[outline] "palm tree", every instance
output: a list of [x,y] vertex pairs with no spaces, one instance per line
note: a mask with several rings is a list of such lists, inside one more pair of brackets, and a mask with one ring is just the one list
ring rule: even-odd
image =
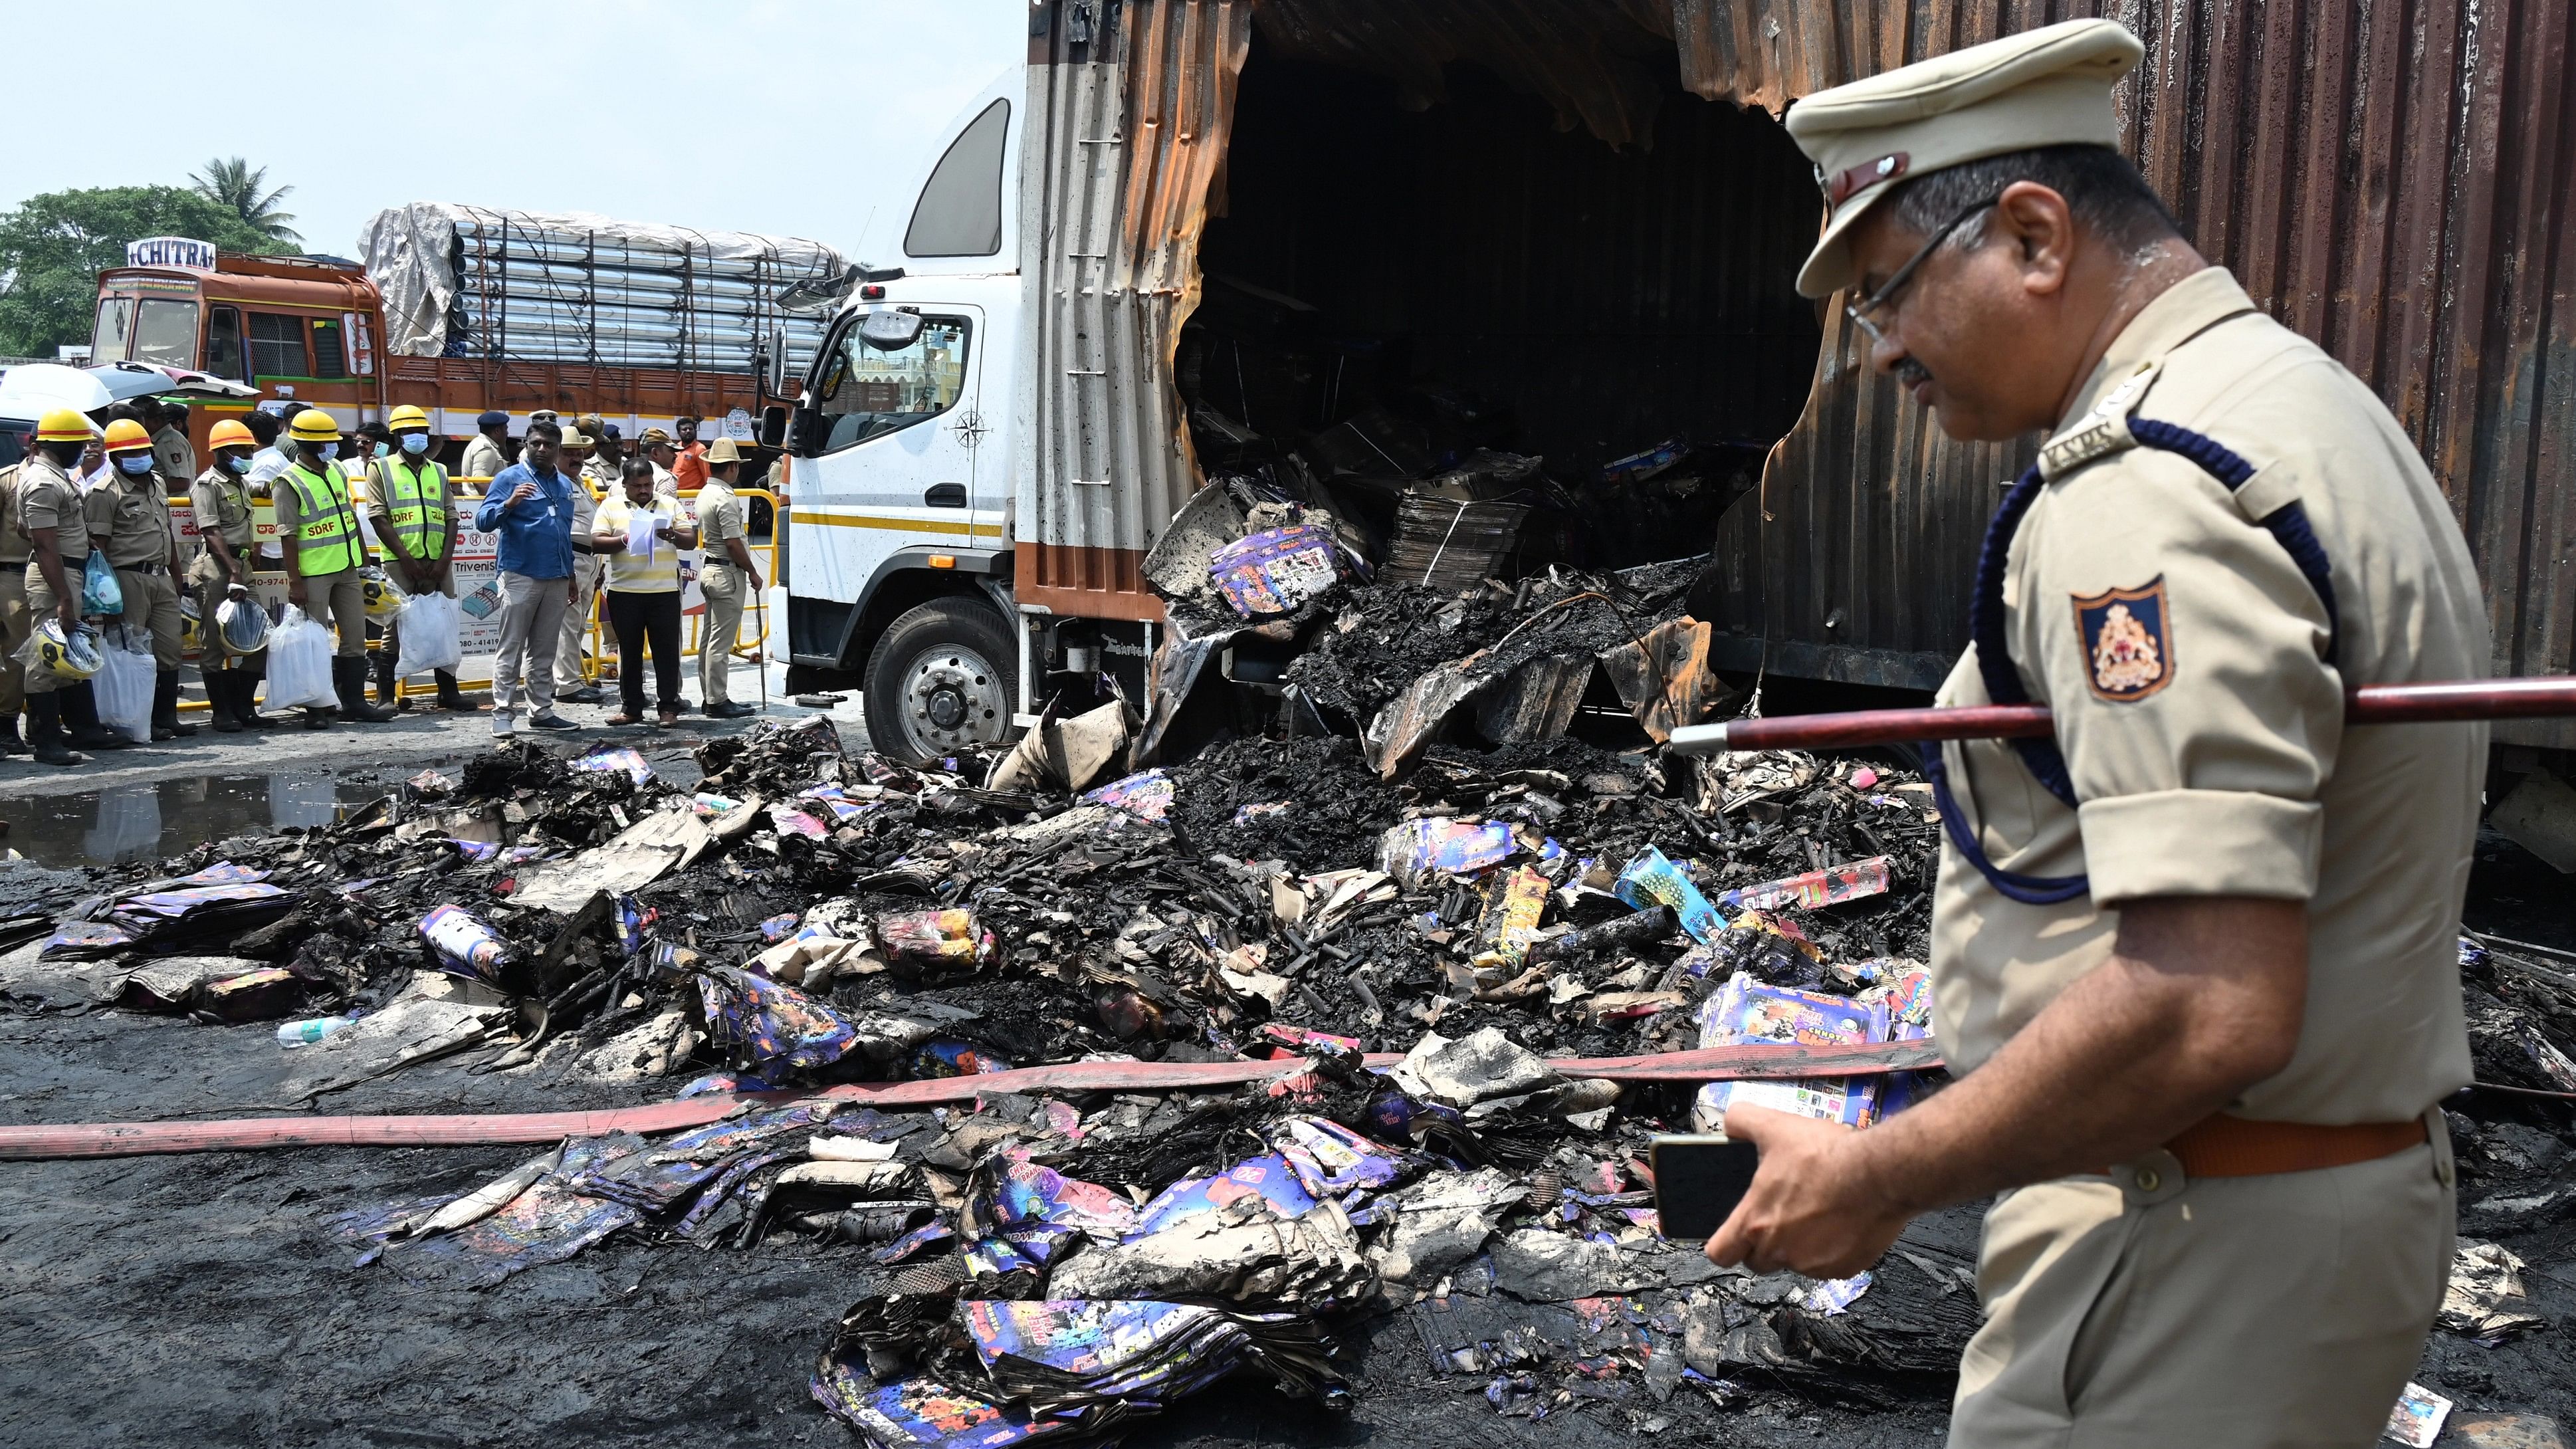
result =
[[295,188],[283,185],[262,195],[267,168],[251,168],[244,157],[210,159],[202,175],[190,174],[198,194],[236,213],[245,224],[271,241],[300,245],[303,238],[289,226],[295,215],[278,210],[278,203]]

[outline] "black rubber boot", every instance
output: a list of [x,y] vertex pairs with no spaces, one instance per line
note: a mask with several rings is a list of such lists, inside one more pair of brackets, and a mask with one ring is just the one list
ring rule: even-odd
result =
[[240,671],[224,670],[204,674],[203,679],[209,702],[210,723],[217,733],[232,734],[242,732],[243,726],[236,711],[235,687]]
[[55,696],[71,745],[79,749],[104,752],[125,749],[133,743],[127,736],[104,726],[97,713],[92,683],[84,680],[57,690]]
[[397,657],[393,651],[381,648],[372,657],[377,704],[398,713],[408,709],[408,701],[401,699],[396,675]]
[[58,693],[29,694],[26,701],[29,743],[38,763],[61,767],[76,766],[87,762],[87,756],[69,748],[62,722],[61,700]]
[[154,741],[193,737],[198,732],[194,725],[182,723],[177,715],[181,684],[179,670],[165,670],[157,674],[151,730]]
[[334,657],[334,678],[342,717],[354,723],[383,723],[392,721],[393,715],[368,703],[366,696],[368,665],[364,657]]
[[434,675],[437,689],[437,707],[443,711],[462,713],[478,711],[478,707],[472,704],[462,693],[455,674],[449,671],[436,671]]
[[0,720],[0,758],[30,753],[29,746],[21,740],[17,717],[13,715]]
[[253,730],[268,730],[282,727],[280,722],[266,717],[258,711],[256,695],[262,676],[246,669],[229,672],[235,675],[236,716],[245,728]]

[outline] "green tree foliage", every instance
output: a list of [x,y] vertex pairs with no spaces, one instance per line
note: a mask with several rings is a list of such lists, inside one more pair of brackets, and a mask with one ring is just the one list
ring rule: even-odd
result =
[[32,196],[12,211],[0,212],[0,355],[51,357],[57,345],[88,342],[92,331],[97,272],[124,264],[126,242],[152,236],[187,236],[235,251],[275,253],[291,251],[251,229],[228,209],[190,190],[153,185],[70,190]]
[[202,174],[192,173],[190,179],[197,193],[233,211],[249,228],[274,242],[301,246],[302,238],[289,224],[297,218],[278,209],[280,201],[294,189],[291,185],[265,190],[266,167],[251,168],[244,157],[210,159]]

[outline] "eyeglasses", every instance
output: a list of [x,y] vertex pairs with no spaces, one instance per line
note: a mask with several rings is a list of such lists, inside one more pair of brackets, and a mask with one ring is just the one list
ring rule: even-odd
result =
[[1926,259],[1963,225],[1978,214],[1999,204],[2001,196],[1997,194],[1961,210],[1942,226],[1896,270],[1887,282],[1868,297],[1846,303],[1845,311],[1849,320],[1867,334],[1873,346],[1884,345],[1886,339],[1880,323],[1873,318],[1891,314],[1897,298]]

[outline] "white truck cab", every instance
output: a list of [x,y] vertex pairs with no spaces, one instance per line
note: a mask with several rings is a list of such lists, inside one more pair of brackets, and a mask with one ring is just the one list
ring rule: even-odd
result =
[[1037,367],[1029,345],[1029,282],[1023,271],[1021,155],[1031,68],[1013,65],[961,113],[915,188],[897,266],[853,268],[833,323],[801,384],[781,378],[775,390],[796,406],[768,409],[763,438],[790,454],[780,570],[791,687],[860,684],[872,743],[887,754],[928,763],[971,743],[1001,740],[1064,687],[1097,688],[1099,671],[1113,666],[1129,699],[1142,700],[1153,624],[1143,619],[1092,620],[1024,602],[1015,586],[1015,494],[1031,467],[1027,409],[1013,405]]

